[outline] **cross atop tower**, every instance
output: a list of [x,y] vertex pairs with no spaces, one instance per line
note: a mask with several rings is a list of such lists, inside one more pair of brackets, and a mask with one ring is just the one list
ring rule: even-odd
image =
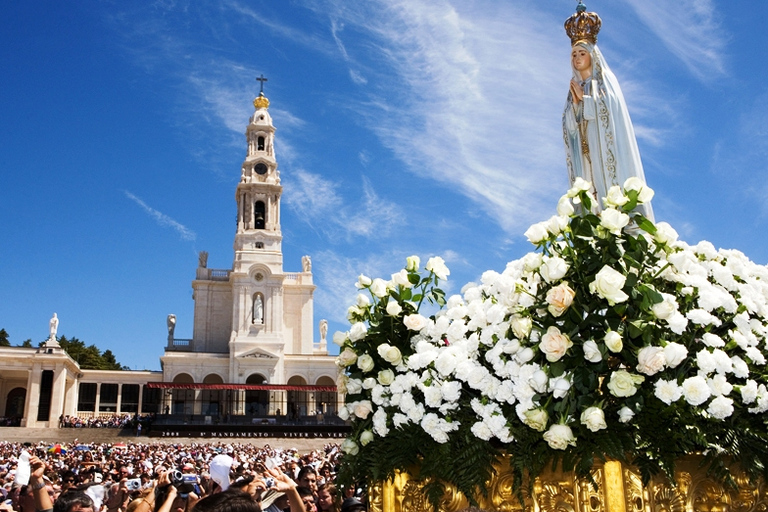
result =
[[260,82],[260,93],[263,94],[264,81],[265,82],[269,80],[263,76],[263,72],[260,76],[255,79]]

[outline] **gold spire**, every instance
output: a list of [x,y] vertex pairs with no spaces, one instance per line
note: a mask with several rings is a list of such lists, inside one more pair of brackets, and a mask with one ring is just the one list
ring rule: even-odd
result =
[[253,104],[256,109],[262,109],[260,108],[267,109],[269,106],[269,101],[264,95],[263,91],[262,90],[257,98],[254,99]]
[[587,41],[593,44],[597,43],[597,36],[601,27],[601,20],[596,12],[586,12],[586,7],[581,0],[576,8],[576,13],[572,15],[565,21],[564,28],[573,45],[580,41]]

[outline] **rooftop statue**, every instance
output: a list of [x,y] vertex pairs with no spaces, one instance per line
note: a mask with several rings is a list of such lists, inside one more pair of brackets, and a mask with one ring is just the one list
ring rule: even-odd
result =
[[[622,186],[629,177],[639,178],[645,185],[645,177],[633,127],[621,89],[615,76],[611,71],[597,45],[597,35],[601,26],[601,20],[595,12],[586,12],[584,4],[580,1],[575,13],[565,23],[565,31],[572,40],[571,63],[573,74],[563,115],[563,126],[567,165],[571,186],[579,176],[594,185],[593,195],[597,208],[601,207],[610,187],[615,185]],[[654,218],[650,203],[638,205],[637,211],[653,222]]]

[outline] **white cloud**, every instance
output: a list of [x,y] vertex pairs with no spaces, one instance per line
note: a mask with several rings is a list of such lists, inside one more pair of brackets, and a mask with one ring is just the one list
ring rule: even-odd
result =
[[669,51],[681,60],[695,76],[702,80],[708,80],[726,73],[724,48],[726,42],[723,38],[723,32],[718,21],[715,3],[711,0],[648,0],[640,2],[627,0],[623,3],[635,10],[638,15],[651,31],[665,44]]
[[124,191],[126,196],[137,204],[151,217],[155,220],[157,224],[163,227],[169,227],[176,231],[182,239],[186,241],[195,241],[196,237],[195,232],[189,229],[169,216],[147,205],[144,201],[128,191]]
[[[546,27],[553,24],[533,11],[524,25],[518,22],[523,10],[484,2],[463,10],[446,2],[403,1],[375,3],[369,10],[342,2],[333,3],[333,16],[348,28],[353,25],[373,40],[368,44],[344,47],[350,61],[362,66],[366,58],[372,63],[366,73],[372,95],[351,105],[382,142],[416,173],[438,181],[473,199],[477,205],[507,230],[514,231],[543,216],[567,182],[560,130],[560,117],[567,86],[567,70],[567,52],[554,41]],[[373,55],[363,54],[375,47]],[[553,25],[559,31],[560,21]]]
[[399,206],[382,198],[374,189],[368,179],[362,177],[362,190],[357,194],[347,191],[345,195],[357,197],[357,200],[343,199],[337,184],[317,174],[300,169],[291,171],[290,176],[284,180],[285,191],[284,202],[296,212],[297,216],[317,231],[321,232],[333,239],[339,235],[350,240],[360,237],[384,236],[403,222],[403,217]]

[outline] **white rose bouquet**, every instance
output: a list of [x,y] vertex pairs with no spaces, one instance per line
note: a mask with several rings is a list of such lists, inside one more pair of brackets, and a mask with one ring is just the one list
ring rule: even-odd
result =
[[[595,459],[609,457],[636,465],[647,478],[659,472],[673,473],[675,459],[691,451],[706,452],[714,474],[728,478],[724,460],[736,460],[751,479],[768,474],[768,369],[768,268],[753,263],[738,251],[716,250],[708,241],[691,246],[677,240],[677,233],[666,223],[655,225],[633,210],[654,195],[652,189],[635,181],[610,189],[603,213],[593,213],[589,184],[579,180],[559,201],[556,216],[527,230],[526,236],[538,250],[508,264],[503,272],[488,271],[448,300],[436,285],[450,273],[442,258],[429,259],[426,277],[418,273],[418,259],[411,258],[389,283],[379,279],[359,280],[358,287],[370,291],[370,301],[359,299],[350,312],[351,331],[334,337],[342,346],[338,365],[348,373],[346,406],[339,414],[352,420],[352,434],[345,443],[341,479],[384,479],[418,464],[430,501],[438,503],[445,483],[453,484],[470,499],[484,488],[502,448],[509,454],[517,488],[554,461],[587,477]],[[418,311],[425,298],[441,308],[429,318]],[[462,472],[453,471],[456,460],[462,460]]]

